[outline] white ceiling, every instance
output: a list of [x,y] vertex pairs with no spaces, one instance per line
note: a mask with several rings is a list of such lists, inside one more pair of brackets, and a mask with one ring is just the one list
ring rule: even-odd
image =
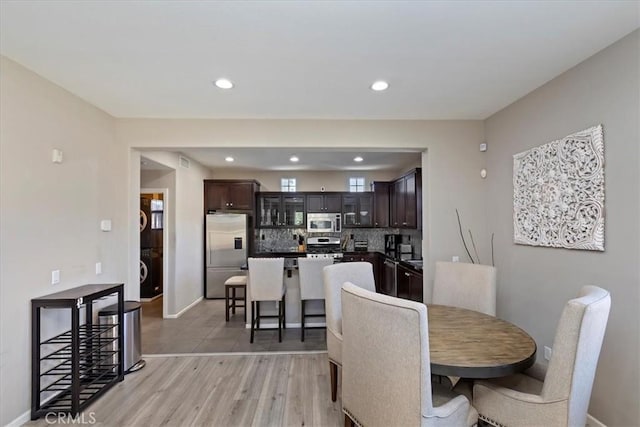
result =
[[[419,165],[421,160],[421,153],[416,150],[391,151],[387,150],[368,150],[338,149],[334,148],[330,150],[299,148],[189,148],[181,147],[170,151],[178,151],[191,159],[195,159],[200,163],[215,170],[228,169],[286,171],[321,171],[356,170],[369,171],[397,170],[412,166]],[[140,168],[147,169],[159,169],[159,164],[144,158]],[[300,160],[293,164],[288,159],[295,154]],[[229,163],[224,160],[228,156],[234,157],[234,163]],[[353,160],[357,156],[363,157],[363,161],[358,163]]]
[[[640,26],[638,1],[245,1],[21,1],[1,0],[0,5],[0,52],[117,117],[230,118],[448,119],[484,119]],[[219,77],[229,77],[237,86],[228,92],[217,89],[210,82]],[[367,86],[380,77],[388,80],[391,86],[385,93],[373,93]]]
[[[116,117],[199,118],[428,119],[483,119],[639,27],[640,5],[637,1],[427,1],[60,1],[24,1],[0,0],[0,52]],[[370,151],[270,149],[179,149],[183,154],[211,168],[238,168],[252,170],[396,170],[419,159],[420,153]],[[211,82],[220,77],[230,78],[237,86],[228,92],[215,88]],[[373,93],[368,86],[376,79],[388,79],[391,88],[383,93]],[[302,159],[295,165],[287,160],[294,152]],[[366,159],[361,165],[352,161],[358,153]],[[229,154],[237,159],[232,165],[223,161]],[[142,168],[159,168],[154,162],[147,162]]]

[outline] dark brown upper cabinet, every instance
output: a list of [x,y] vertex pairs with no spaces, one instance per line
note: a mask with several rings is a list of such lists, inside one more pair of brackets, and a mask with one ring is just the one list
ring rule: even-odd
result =
[[306,227],[305,203],[305,195],[302,193],[286,192],[260,192],[257,197],[257,228],[302,228]]
[[259,191],[260,183],[254,180],[204,180],[204,209],[205,213],[212,211],[228,211],[253,212],[255,208],[255,193]]
[[390,197],[390,218],[389,227],[400,228],[421,229],[422,208],[421,169],[416,168],[391,183],[389,195]]
[[340,213],[342,206],[342,193],[309,193],[306,195],[307,213]]
[[372,217],[373,215],[373,193],[369,192],[363,192],[361,193],[345,193],[342,198],[343,228],[365,227],[373,227]]
[[371,190],[373,194],[373,227],[380,228],[384,228],[389,227],[389,214],[390,210],[389,199],[390,183],[385,181],[375,181],[371,183]]

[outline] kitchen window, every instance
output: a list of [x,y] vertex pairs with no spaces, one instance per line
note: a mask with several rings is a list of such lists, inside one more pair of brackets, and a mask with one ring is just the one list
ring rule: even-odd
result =
[[365,178],[363,177],[353,177],[349,178],[349,191],[352,192],[364,192],[365,190]]
[[281,181],[281,191],[284,192],[295,192],[296,190],[296,178],[282,178]]

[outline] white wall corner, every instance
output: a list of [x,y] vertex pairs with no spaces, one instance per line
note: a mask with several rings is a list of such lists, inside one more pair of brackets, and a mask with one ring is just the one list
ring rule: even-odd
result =
[[587,420],[586,427],[607,427],[606,425],[594,417],[589,414],[587,414]]
[[167,314],[165,318],[173,319],[178,318],[188,311],[190,309],[203,300],[204,298],[205,297],[201,296],[198,298],[186,307],[182,309],[182,310],[175,314]]

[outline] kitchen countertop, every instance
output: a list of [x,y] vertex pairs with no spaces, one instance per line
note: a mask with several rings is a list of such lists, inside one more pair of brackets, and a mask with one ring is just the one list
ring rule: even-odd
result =
[[[347,256],[370,255],[377,255],[382,257],[385,259],[389,259],[398,262],[398,264],[408,269],[413,270],[419,273],[423,272],[422,264],[417,265],[413,263],[406,261],[402,261],[392,257],[390,257],[381,252],[375,251],[376,252],[366,251],[353,251],[349,252],[344,252],[342,256]],[[413,260],[416,261],[422,261],[421,259],[419,260]]]
[[[421,264],[419,265],[407,261],[403,261],[387,256],[381,252],[349,251],[351,252],[344,252],[343,256],[373,255],[378,255],[386,259],[390,259],[397,262],[404,267],[408,269],[413,270],[419,273],[422,273],[423,269]],[[280,257],[289,258],[306,257],[308,253],[304,252],[258,252],[251,255],[254,257]],[[423,261],[421,260],[415,260],[418,261]]]

